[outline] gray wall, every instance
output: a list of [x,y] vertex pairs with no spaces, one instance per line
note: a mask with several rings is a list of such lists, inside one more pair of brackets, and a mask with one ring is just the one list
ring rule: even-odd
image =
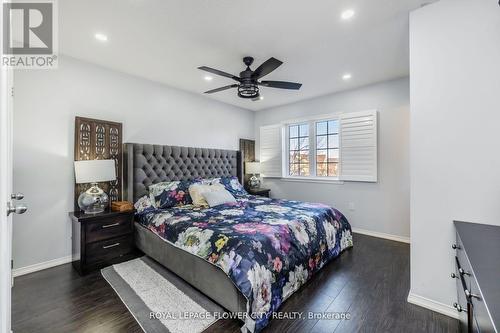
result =
[[500,38],[500,9],[496,0],[443,0],[413,12],[410,19],[411,97],[411,251],[411,293],[448,306],[456,300],[455,282],[448,277],[453,269],[453,252],[450,246],[454,239],[453,219],[500,225]]
[[[265,180],[265,186],[271,187],[273,196],[307,201],[320,202],[332,205],[342,211],[354,227],[359,229],[407,238],[409,237],[409,148],[409,87],[408,77],[309,100],[280,107],[256,112],[255,123],[256,138],[258,142],[259,126],[275,124],[288,119],[331,113],[358,111],[377,108],[379,112],[379,179],[378,183],[347,182],[342,185],[304,182],[293,182],[284,180],[270,179]],[[354,206],[354,210],[348,209],[351,202]]]
[[61,57],[58,70],[44,70],[16,71],[15,76],[14,136],[14,189],[26,195],[25,202],[29,204],[29,211],[23,215],[14,217],[13,243],[14,264],[16,268],[65,257],[71,254],[71,226],[67,213],[73,209],[73,166],[74,116],[82,116],[122,122],[124,126],[124,142],[140,142],[215,148],[238,149],[238,138],[253,138],[253,112],[226,105],[197,95],[106,69],[66,57]]

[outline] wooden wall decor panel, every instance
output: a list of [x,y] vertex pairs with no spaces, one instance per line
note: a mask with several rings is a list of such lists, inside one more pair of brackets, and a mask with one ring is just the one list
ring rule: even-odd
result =
[[251,175],[249,175],[245,174],[245,170],[244,163],[247,162],[251,162],[255,161],[255,140],[244,139],[240,139],[239,147],[240,153],[241,151],[242,168],[243,172],[244,186],[247,187],[248,182]]
[[[114,159],[116,163],[116,167],[117,181],[100,183],[99,185],[109,196],[110,202],[122,200],[122,123],[79,117],[75,117],[75,135],[74,160]],[[79,210],[77,202],[80,193],[88,188],[90,184],[75,184],[75,188],[74,205],[75,211]]]

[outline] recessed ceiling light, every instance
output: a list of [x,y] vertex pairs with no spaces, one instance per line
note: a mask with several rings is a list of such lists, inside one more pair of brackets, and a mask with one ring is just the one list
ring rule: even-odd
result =
[[264,96],[260,96],[259,99],[259,100],[263,100],[264,98]]
[[105,42],[108,40],[108,37],[105,35],[101,33],[97,33],[96,32],[95,37],[98,41]]
[[353,76],[349,73],[347,73],[343,75],[342,78],[344,80],[350,80],[352,77]]
[[203,78],[207,81],[212,81],[213,78],[210,76],[206,76]]
[[354,17],[355,13],[355,11],[351,9],[350,9],[343,11],[341,14],[341,18],[344,20],[349,20]]

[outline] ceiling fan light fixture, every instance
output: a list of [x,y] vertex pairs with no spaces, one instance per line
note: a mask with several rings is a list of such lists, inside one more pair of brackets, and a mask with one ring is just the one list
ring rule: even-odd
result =
[[245,83],[238,85],[238,96],[242,98],[249,98],[247,99],[254,98],[258,96],[259,96],[259,89],[257,85],[253,84],[243,84]]
[[198,67],[198,69],[217,75],[232,79],[238,82],[233,84],[205,91],[205,94],[210,94],[219,92],[234,88],[237,88],[237,95],[241,98],[253,100],[251,101],[261,100],[259,92],[259,86],[262,86],[272,88],[294,90],[299,90],[302,85],[301,83],[281,81],[260,81],[260,79],[277,69],[283,62],[273,57],[271,57],[254,70],[250,68],[254,59],[251,57],[246,57],[242,59],[247,68],[237,76],[229,73],[205,66]]

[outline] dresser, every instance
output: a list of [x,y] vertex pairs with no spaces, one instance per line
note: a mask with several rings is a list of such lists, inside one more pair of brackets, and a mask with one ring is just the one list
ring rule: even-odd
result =
[[455,221],[456,241],[452,246],[455,251],[455,270],[450,277],[456,280],[457,290],[457,300],[453,305],[460,315],[461,332],[476,332],[487,333],[494,332],[499,333],[500,325],[500,226],[496,226]]
[[139,251],[135,249],[133,232],[134,212],[119,212],[108,211],[98,214],[85,214],[82,212],[73,212],[69,214],[72,222],[72,244],[73,266],[80,274],[84,274],[106,266],[128,260],[138,256]]

